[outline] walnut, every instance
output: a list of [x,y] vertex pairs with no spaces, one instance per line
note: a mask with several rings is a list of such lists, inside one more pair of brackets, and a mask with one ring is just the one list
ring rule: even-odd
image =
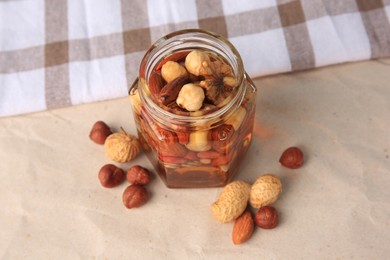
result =
[[140,153],[141,149],[141,145],[138,139],[134,136],[128,134],[121,128],[122,133],[115,133],[110,135],[106,140],[104,144],[105,152],[108,158],[114,161],[122,163],[131,161],[133,159]]
[[187,84],[182,87],[176,100],[176,102],[180,107],[185,109],[188,111],[195,111],[199,110],[202,106],[205,98],[204,91],[202,88],[195,84],[191,83]]
[[168,61],[162,66],[161,70],[161,74],[164,80],[168,83],[181,76],[184,76],[188,74],[186,69],[181,65],[177,62],[173,61]]

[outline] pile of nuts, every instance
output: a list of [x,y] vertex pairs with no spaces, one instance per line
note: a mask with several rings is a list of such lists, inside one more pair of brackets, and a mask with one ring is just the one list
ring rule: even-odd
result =
[[149,90],[160,106],[170,112],[181,115],[197,116],[215,111],[226,103],[238,87],[238,83],[235,78],[233,71],[230,65],[220,57],[214,54],[204,51],[198,50],[194,50],[190,52],[178,52],[171,55],[160,62],[152,72],[149,78]]
[[[252,235],[254,228],[254,223],[259,227],[269,229],[276,227],[278,223],[278,214],[275,208],[269,206],[277,200],[282,190],[282,184],[279,178],[272,174],[265,174],[258,178],[253,185],[251,185],[241,180],[234,181],[224,187],[216,202],[213,203],[211,209],[213,215],[219,222],[224,223],[235,221],[233,228],[232,239],[234,244],[241,244],[248,240]],[[254,220],[249,209],[247,209],[248,203],[254,208],[259,209],[256,214]]]
[[[278,224],[278,211],[272,206],[277,200],[282,191],[282,184],[280,179],[274,174],[265,174],[261,176],[251,185],[244,181],[238,180],[230,183],[224,187],[216,201],[212,204],[211,209],[212,214],[220,223],[228,223],[234,221],[232,236],[232,240],[234,244],[242,244],[250,238],[254,230],[254,226],[264,229],[274,229]],[[290,147],[284,151],[279,161],[284,166],[291,169],[296,169],[302,166],[304,160],[302,151],[296,147]],[[253,208],[258,209],[253,219],[250,209],[248,209],[248,204]]]
[[[238,180],[232,182],[224,187],[217,200],[211,207],[212,214],[220,223],[228,223],[234,221],[232,239],[234,244],[242,244],[250,238],[254,230],[254,226],[265,229],[274,229],[278,224],[278,211],[272,206],[277,200],[282,191],[282,182],[275,174],[263,174],[251,185],[244,181]],[[98,176],[101,185],[106,188],[112,188],[118,186],[126,179],[130,184],[123,193],[122,198],[124,206],[129,209],[140,207],[148,201],[148,192],[145,187],[150,181],[150,174],[148,170],[138,165],[132,166],[125,175],[124,170],[112,164],[106,164],[100,170]],[[141,151],[141,143],[136,137],[129,134],[122,129],[120,133],[113,133],[110,128],[103,121],[98,121],[93,126],[89,136],[92,141],[98,144],[104,145],[106,155],[112,160],[121,163],[128,162],[135,158]],[[205,149],[199,149],[197,153],[192,154],[185,151],[180,151],[180,146],[175,146],[176,142],[181,143],[180,137],[177,141],[168,143],[164,153],[168,161],[171,154],[181,154],[183,160],[190,161],[212,158],[216,166],[226,163],[218,152],[210,151],[210,146]],[[282,165],[291,169],[296,169],[302,166],[304,162],[303,152],[298,147],[290,147],[283,152],[279,160]],[[211,65],[196,67],[192,64],[195,70],[205,74]],[[167,131],[160,134],[169,139],[172,133]],[[254,218],[248,205],[257,210]],[[224,139],[229,133],[230,129],[224,129]],[[183,107],[194,105],[184,102]],[[181,103],[179,93],[177,99]],[[221,127],[229,127],[228,124]],[[217,147],[211,146],[217,151]]]
[[[101,186],[108,188],[113,188],[123,183],[125,179],[131,184],[123,191],[122,199],[124,206],[129,209],[139,207],[146,203],[148,199],[148,193],[145,187],[150,181],[150,172],[146,169],[137,165],[131,167],[126,174],[124,170],[112,164],[105,164],[99,171],[98,176]],[[97,144],[104,145],[106,155],[110,159],[119,163],[123,163],[128,162],[135,158],[141,151],[141,145],[137,138],[125,132],[122,127],[120,133],[113,133],[108,125],[102,121],[98,121],[93,126],[89,136],[91,140]]]

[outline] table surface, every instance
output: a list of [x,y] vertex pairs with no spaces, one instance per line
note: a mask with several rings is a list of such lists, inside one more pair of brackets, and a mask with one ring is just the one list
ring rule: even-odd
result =
[[[255,79],[258,90],[254,140],[236,178],[252,182],[263,173],[274,173],[282,179],[283,193],[274,205],[280,213],[280,225],[272,230],[256,229],[250,240],[239,246],[233,245],[231,238],[233,223],[220,224],[211,216],[210,207],[222,188],[194,189],[168,189],[156,175],[148,186],[151,196],[150,201],[140,208],[128,210],[122,205],[121,196],[127,184],[111,189],[102,189],[96,177],[101,166],[110,162],[104,155],[103,147],[92,143],[88,137],[91,126],[97,120],[104,120],[116,130],[121,126],[135,134],[135,128],[129,100],[125,98],[0,119],[0,175],[0,196],[3,204],[0,210],[0,259],[157,259],[235,259],[239,257],[245,259],[386,259],[390,253],[390,100],[390,58],[334,66],[308,71]],[[281,151],[290,146],[300,146],[305,153],[306,161],[302,168],[295,170],[284,169],[278,162]],[[132,162],[120,165],[125,169],[135,164],[151,167],[145,155],[141,155]]]

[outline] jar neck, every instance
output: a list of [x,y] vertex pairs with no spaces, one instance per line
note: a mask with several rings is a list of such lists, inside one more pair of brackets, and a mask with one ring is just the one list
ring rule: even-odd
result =
[[[140,98],[146,109],[150,114],[154,115],[156,120],[163,124],[166,123],[182,124],[189,125],[194,124],[198,125],[215,119],[220,118],[224,115],[231,113],[241,104],[246,91],[244,70],[242,60],[238,52],[233,45],[224,38],[211,32],[197,29],[189,29],[175,32],[162,37],[153,44],[146,53],[141,62],[138,87]],[[237,91],[230,101],[225,105],[214,112],[205,115],[197,116],[186,116],[174,114],[163,109],[151,98],[148,88],[148,81],[152,71],[161,60],[171,54],[177,52],[190,51],[193,50],[201,50],[214,53],[224,58],[232,68],[238,85]]]

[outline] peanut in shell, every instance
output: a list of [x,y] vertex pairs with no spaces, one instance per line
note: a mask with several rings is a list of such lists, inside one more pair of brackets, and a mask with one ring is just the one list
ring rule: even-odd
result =
[[216,202],[213,203],[211,209],[213,215],[219,222],[223,223],[227,223],[232,221],[238,218],[245,210],[247,206],[248,201],[250,192],[250,185],[243,181],[234,181],[224,187]]
[[260,208],[274,203],[278,198],[282,190],[282,184],[279,178],[272,174],[266,174],[259,177],[252,186],[250,192],[250,196],[249,201],[250,205],[254,208]]

